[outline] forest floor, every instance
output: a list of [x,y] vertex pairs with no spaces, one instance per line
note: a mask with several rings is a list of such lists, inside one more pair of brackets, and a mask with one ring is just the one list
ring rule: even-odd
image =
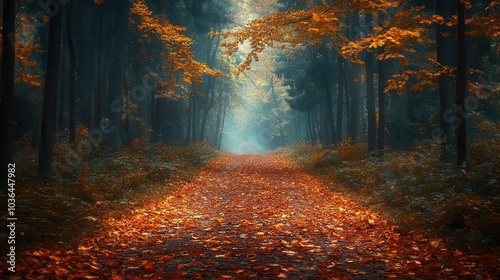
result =
[[[19,256],[16,268],[19,277],[10,279],[269,279],[287,278],[296,279],[495,279],[500,273],[497,254],[472,255],[459,250],[446,248],[440,239],[417,231],[407,231],[390,224],[355,200],[328,189],[323,180],[304,172],[288,159],[279,155],[226,155],[211,161],[190,179],[173,188],[167,193],[133,204],[127,201],[123,203],[129,205],[129,209],[120,213],[92,219],[92,212],[87,209],[89,218],[100,225],[95,233],[78,239],[73,249],[48,247],[28,248]],[[1,261],[2,275],[6,275],[5,261]]]

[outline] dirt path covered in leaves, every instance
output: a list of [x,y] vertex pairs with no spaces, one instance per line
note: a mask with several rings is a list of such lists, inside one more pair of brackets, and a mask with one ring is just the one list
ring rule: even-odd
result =
[[93,238],[81,241],[78,249],[64,252],[42,249],[30,251],[19,257],[17,268],[19,279],[67,279],[83,277],[90,279],[289,279],[383,279],[388,278],[413,279],[493,279],[499,270],[495,256],[470,256],[456,250],[447,250],[441,243],[415,232],[403,233],[358,204],[326,189],[320,180],[301,171],[284,157],[272,155],[233,155],[219,158],[205,166],[195,179],[179,187],[169,196],[134,210],[127,216],[120,219],[108,218],[105,229]]

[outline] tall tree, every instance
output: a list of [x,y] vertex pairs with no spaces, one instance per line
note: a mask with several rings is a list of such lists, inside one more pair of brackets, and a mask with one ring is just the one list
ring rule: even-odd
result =
[[338,92],[337,101],[337,130],[336,134],[337,138],[338,143],[342,141],[343,129],[343,119],[344,97],[344,62],[344,58],[340,55],[338,55],[337,60],[337,94]]
[[[357,140],[358,136],[358,130],[361,110],[360,106],[361,102],[361,88],[362,68],[361,64],[355,62],[351,62],[347,65],[350,65],[349,70],[349,75],[351,86],[349,87],[350,105],[350,109],[348,121],[348,135],[353,141]],[[350,35],[351,40],[356,40],[354,39],[358,36],[357,32],[359,32],[360,20],[359,13],[356,11],[350,19],[351,24]]]
[[[440,123],[442,144],[441,161],[449,161],[453,160],[453,152],[452,147],[455,138],[453,128],[455,117],[455,111],[453,107],[454,103],[454,84],[453,77],[447,76],[441,76],[438,80],[439,85],[440,105]],[[457,1],[453,0],[441,0],[436,2],[436,12],[438,16],[442,16],[446,23],[436,25],[436,32],[437,54],[437,60],[439,64],[445,67],[456,67],[456,45],[455,28],[445,25],[457,11]]]
[[7,186],[4,180],[7,176],[7,165],[13,162],[13,130],[12,126],[13,116],[14,75],[15,69],[15,28],[16,6],[16,1],[3,1],[3,15],[2,46],[1,85],[0,108],[0,169],[1,167],[0,178],[2,181],[2,187],[0,191],[5,191]]
[[74,43],[73,32],[73,0],[66,5],[66,31],[67,43],[69,54],[69,111],[69,135],[71,143],[75,143],[75,87],[76,65],[76,56]]
[[110,130],[108,134],[108,140],[107,145],[111,154],[116,154],[118,151],[120,143],[120,123],[122,96],[124,85],[126,65],[127,55],[127,42],[129,25],[130,1],[113,0],[109,0],[112,7],[112,15],[114,20],[113,25],[114,29],[112,33],[114,37],[111,48],[109,75],[108,104],[107,109],[107,116],[110,122]]
[[465,29],[465,5],[462,0],[456,0],[458,11],[457,58],[457,66],[456,89],[456,121],[457,157],[457,163],[459,166],[467,159],[467,144],[466,107],[465,100],[467,92],[467,60],[468,56]]
[[[377,144],[378,156],[383,158],[384,154],[385,142],[386,111],[385,99],[386,95],[385,91],[387,78],[386,71],[386,61],[377,58],[378,80],[378,123]],[[386,18],[384,12],[378,12],[377,18],[378,26],[382,27]],[[383,47],[378,47],[378,53],[385,53]]]
[[61,23],[62,13],[58,12],[50,19],[49,28],[47,63],[44,92],[43,101],[41,133],[38,167],[38,171],[40,175],[50,175],[53,156],[54,135],[56,124],[57,92],[59,76],[60,49],[61,43]]
[[[365,57],[366,77],[366,83],[367,105],[367,116],[368,128],[367,126],[368,134],[368,148],[370,152],[374,150],[377,146],[377,137],[376,118],[375,114],[376,110],[375,105],[375,99],[374,76],[374,60],[373,50],[367,50]],[[373,17],[371,13],[366,13],[365,18],[366,24],[369,28],[372,25]]]

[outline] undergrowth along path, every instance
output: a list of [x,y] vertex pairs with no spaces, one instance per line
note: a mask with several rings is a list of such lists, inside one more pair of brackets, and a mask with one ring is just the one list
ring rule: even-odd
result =
[[471,256],[459,251],[448,250],[437,240],[430,239],[417,232],[402,232],[359,204],[327,189],[320,180],[302,171],[284,157],[276,155],[231,155],[221,157],[204,166],[196,178],[179,187],[167,197],[134,210],[127,217],[106,219],[107,228],[94,237],[83,241],[77,250],[62,252],[42,249],[26,252],[18,266],[18,274],[24,277],[47,277],[47,279],[63,279],[83,277],[99,279],[258,279],[384,279],[388,278],[409,279],[493,279],[499,272],[497,256]]

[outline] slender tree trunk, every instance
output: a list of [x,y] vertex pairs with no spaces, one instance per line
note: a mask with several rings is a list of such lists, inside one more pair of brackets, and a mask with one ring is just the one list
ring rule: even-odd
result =
[[317,104],[316,108],[314,116],[315,116],[314,121],[315,119],[315,129],[317,137],[317,141],[320,142],[321,142],[321,137],[323,132],[321,126],[320,117],[321,119],[321,112],[322,106],[318,105]]
[[457,163],[460,167],[464,163],[467,158],[467,140],[466,111],[465,100],[467,92],[467,53],[465,29],[465,4],[460,0],[456,0],[458,9],[458,33],[457,56],[457,67],[456,90],[456,119],[457,125],[456,129],[457,147]]
[[[452,77],[439,77],[438,81],[439,85],[440,103],[440,122],[442,146],[441,147],[441,161],[452,161],[453,157],[453,152],[452,148],[455,137],[453,127],[455,121],[455,111],[453,107],[454,103],[454,82]],[[454,28],[448,27],[445,25],[437,25],[436,35],[437,51],[437,62],[444,66],[455,67],[456,65],[456,39]],[[445,21],[449,21],[452,16],[457,13],[456,0],[441,0],[436,2],[436,10],[437,14],[443,17]]]
[[345,121],[346,129],[346,137],[352,139],[350,132],[351,121],[352,115],[351,116],[352,104],[351,102],[352,98],[352,91],[351,86],[352,88],[352,83],[349,83],[352,81],[350,76],[352,72],[351,66],[353,64],[346,60],[345,63],[346,63],[344,67],[345,81],[344,85],[345,89],[345,99],[346,119],[346,123]]
[[218,147],[218,142],[220,130],[221,122],[222,121],[221,118],[222,103],[223,101],[221,95],[222,97],[222,91],[219,91],[218,98],[217,97],[218,102],[217,106],[216,125],[215,131],[214,134],[213,147]]
[[49,30],[49,38],[48,53],[43,102],[42,118],[40,147],[39,152],[38,171],[40,175],[50,175],[53,156],[54,135],[56,124],[56,112],[57,92],[59,73],[61,33],[61,12],[55,14],[55,16],[50,19]]
[[191,121],[191,140],[193,143],[196,142],[197,138],[197,134],[198,114],[198,102],[199,96],[195,94],[193,94],[192,97],[192,102]]
[[71,143],[75,143],[75,86],[76,64],[76,57],[74,44],[73,31],[73,26],[72,22],[73,18],[72,13],[73,5],[73,1],[66,4],[66,30],[67,42],[69,54],[69,135]]
[[193,100],[194,96],[191,96],[188,100],[189,104],[188,109],[187,123],[186,138],[186,142],[185,144],[189,145],[191,141],[192,131],[192,126],[193,120],[192,122],[193,116]]
[[[384,158],[385,138],[386,114],[386,107],[385,103],[386,95],[385,91],[387,78],[387,69],[385,69],[387,62],[383,60],[377,60],[378,76],[378,107],[379,109],[378,114],[379,124],[378,122],[377,145],[377,154],[380,158]],[[385,23],[386,18],[385,13],[379,11],[378,16],[378,25],[382,27]],[[379,46],[378,53],[384,53],[384,48]]]
[[14,77],[15,71],[15,29],[16,7],[16,1],[12,0],[3,0],[3,7],[2,53],[1,70],[0,117],[0,178],[2,183],[0,191],[7,191],[8,186],[5,182],[7,177],[8,164],[13,163],[13,125],[12,127],[13,117]]
[[[335,124],[333,114],[333,93],[332,89],[329,84],[329,78],[325,75],[329,72],[323,72],[323,82],[325,89],[325,107],[324,105],[325,115],[324,124],[325,144],[329,145],[334,142],[335,132]],[[328,69],[330,64],[328,61]]]
[[[378,154],[382,158],[385,145],[385,132],[386,114],[385,97],[386,93],[385,92],[386,84],[385,63],[383,60],[378,60],[378,105],[379,109],[378,114],[379,115],[378,134],[377,144]],[[383,53],[383,50],[379,51]]]
[[341,142],[343,137],[342,138],[343,133],[342,128],[343,130],[343,119],[344,97],[344,69],[343,58],[339,55],[337,59],[338,72],[337,77],[337,117],[337,142]]
[[[376,116],[374,84],[374,68],[373,62],[374,56],[372,51],[367,51],[365,59],[366,73],[367,97],[367,115],[368,145],[368,149],[371,153],[376,148],[377,144],[377,137]],[[369,13],[365,15],[366,24],[369,25],[373,22],[373,16]]]
[[206,126],[209,114],[213,107],[215,99],[215,77],[208,77],[209,81],[208,85],[209,89],[208,93],[210,94],[210,101],[205,106],[202,118],[200,136],[198,140],[203,141],[205,137],[205,134]]
[[218,144],[217,148],[220,149],[221,147],[222,138],[224,130],[225,125],[226,111],[228,106],[229,100],[228,94],[227,96],[226,94],[224,102],[224,106],[222,120],[220,136],[218,143]]
[[274,77],[272,74],[270,78],[271,93],[276,111],[277,115],[276,116],[276,120],[279,125],[280,130],[279,133],[279,138],[282,145],[285,146],[285,140],[283,131],[283,127],[281,126],[282,120],[280,116],[279,115],[279,105],[278,103],[274,85]]
[[[348,129],[348,134],[352,141],[356,141],[358,137],[358,131],[361,109],[361,75],[362,69],[360,64],[356,63],[351,63],[351,79],[350,81],[352,84],[350,88],[350,96],[351,100],[350,113]],[[359,25],[359,15],[356,11],[351,21],[351,27],[352,25],[351,34],[351,38],[354,39],[356,34],[355,33]]]
[[154,143],[158,142],[161,138],[160,133],[160,124],[161,120],[160,113],[160,108],[159,99],[155,98],[153,93],[152,95],[151,102],[151,126],[152,130],[151,137],[151,142]]
[[[60,131],[64,130],[66,125],[66,103],[67,99],[68,87],[67,66],[69,61],[66,49],[66,40],[65,35],[66,31],[64,26],[62,26],[61,49],[61,57],[60,74],[58,90],[57,113],[56,121],[57,123],[57,129]],[[66,17],[63,12],[62,22],[66,22]]]
[[116,154],[118,151],[120,143],[120,121],[122,101],[123,85],[123,81],[125,76],[127,55],[127,42],[129,25],[130,1],[112,0],[108,0],[112,6],[114,19],[114,29],[113,33],[114,37],[114,42],[112,42],[109,78],[109,83],[107,109],[107,114],[110,126],[110,130],[108,134],[108,146],[110,154]]
[[97,71],[96,75],[97,83],[97,89],[95,101],[96,116],[95,120],[98,124],[101,120],[101,119],[107,117],[109,91],[110,86],[109,82],[111,70],[112,48],[113,41],[112,40],[112,29],[111,31],[112,19],[111,14],[113,14],[113,2],[109,1],[105,1],[101,8],[97,7],[100,11],[99,40],[99,46],[97,52]]

